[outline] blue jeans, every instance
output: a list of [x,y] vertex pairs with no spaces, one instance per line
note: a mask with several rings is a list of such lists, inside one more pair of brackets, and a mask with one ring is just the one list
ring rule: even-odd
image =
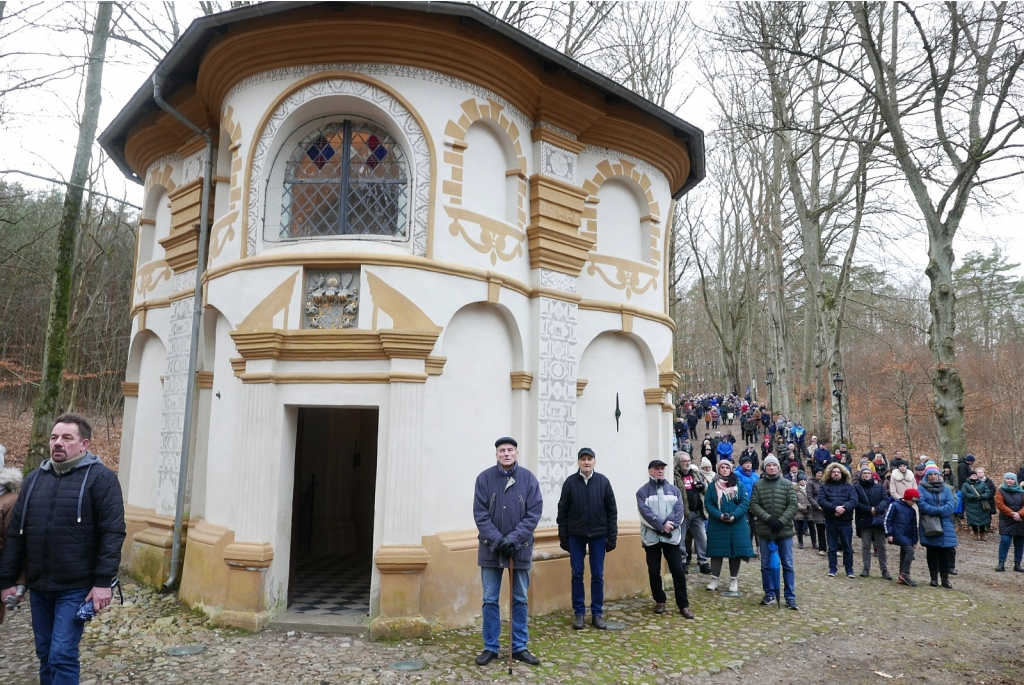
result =
[[[784,588],[784,596],[787,601],[795,601],[795,571],[793,563],[793,537],[788,537],[775,540],[778,549],[782,570],[782,577]],[[762,538],[759,543],[762,579],[762,584],[766,595],[775,596],[769,590],[773,583],[771,576],[773,572],[770,568],[770,558],[771,554],[768,548],[771,540]]]
[[39,673],[41,685],[77,685],[80,679],[79,644],[85,625],[75,621],[75,615],[88,593],[88,589],[63,592],[51,592],[31,591],[30,603],[37,656],[40,662]]
[[[501,627],[499,600],[502,581],[505,569],[481,567],[483,594],[483,603],[482,608],[484,649],[495,653],[499,653],[499,639]],[[513,624],[512,641],[513,652],[518,652],[526,649],[529,638],[527,620],[528,615],[527,594],[529,583],[529,570],[521,570],[515,569],[514,574],[512,613]]]
[[828,546],[829,573],[837,573],[838,555],[838,548],[842,546],[844,570],[849,575],[854,573],[854,556],[852,544],[853,527],[851,522],[837,522],[826,519],[825,523]]
[[1014,559],[1015,563],[1020,564],[1024,555],[1024,536],[1001,535],[998,553],[999,563],[1005,563],[1012,542],[1014,549]]
[[584,561],[589,547],[591,581],[591,616],[601,616],[603,612],[603,572],[605,553],[606,537],[587,537],[569,536],[569,546],[571,573],[571,589],[574,614],[582,616],[585,612]]

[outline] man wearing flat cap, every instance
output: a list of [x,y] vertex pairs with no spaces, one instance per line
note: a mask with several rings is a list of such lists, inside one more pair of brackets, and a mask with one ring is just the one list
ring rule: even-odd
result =
[[597,458],[593,449],[584,446],[578,453],[578,473],[569,476],[564,482],[557,508],[557,524],[561,549],[570,553],[572,603],[575,616],[572,625],[573,629],[582,630],[585,624],[584,560],[589,549],[591,577],[591,609],[592,625],[599,630],[606,629],[603,613],[603,570],[605,553],[613,550],[617,542],[617,508],[614,494],[608,478],[594,470]]
[[513,566],[512,635],[512,652],[515,659],[530,665],[537,665],[541,662],[528,651],[527,600],[534,541],[533,535],[541,517],[543,501],[537,478],[525,468],[517,464],[518,452],[516,439],[504,436],[495,442],[497,465],[483,471],[476,479],[474,503],[474,517],[479,532],[478,564],[481,568],[483,595],[482,613],[484,649],[476,659],[476,665],[484,666],[499,655],[500,618],[499,599],[504,569]]
[[676,604],[684,618],[693,619],[694,615],[689,606],[681,552],[679,545],[681,538],[681,526],[686,514],[685,499],[678,488],[665,478],[666,463],[657,458],[648,464],[649,481],[636,492],[637,503],[641,519],[641,541],[645,550],[651,588],[655,603],[654,614],[664,614],[667,596],[663,588],[661,573],[661,560],[663,555],[667,562],[673,579]]

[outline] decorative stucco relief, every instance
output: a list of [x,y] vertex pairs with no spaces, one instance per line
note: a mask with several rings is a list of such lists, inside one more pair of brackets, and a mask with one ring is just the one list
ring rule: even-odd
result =
[[540,142],[541,153],[542,173],[575,185],[577,184],[577,156],[571,152],[544,141]]
[[[365,63],[323,63],[325,64],[301,65],[270,70],[245,78],[230,89],[224,100],[225,104],[231,102],[234,96],[249,88],[263,83],[287,80],[296,80],[328,71],[339,70],[374,76],[402,77],[435,83],[470,93],[486,100],[492,100],[499,103],[525,130],[530,130],[533,126],[532,120],[512,104],[497,94],[474,83],[436,71],[417,67],[387,64]],[[554,130],[574,138],[573,134],[548,126]]]
[[[660,270],[656,267],[633,261],[599,254],[592,252],[588,255],[587,275],[599,275],[606,284],[615,289],[624,291],[627,299],[631,299],[633,294],[641,295],[652,288],[657,291],[657,277]],[[613,275],[606,273],[607,268]]]
[[182,185],[186,184],[199,178],[202,176],[205,159],[205,146],[204,148],[190,155],[183,160],[182,167]]
[[580,155],[592,155],[603,158],[610,159],[615,159],[627,161],[654,179],[667,186],[668,180],[664,173],[648,162],[641,159],[616,150],[590,145],[586,145]]
[[[527,237],[526,233],[505,223],[459,206],[445,205],[444,209],[453,221],[449,228],[451,235],[461,236],[469,246],[480,253],[489,255],[492,266],[496,265],[498,259],[506,262],[523,255],[523,244]],[[479,238],[473,239],[462,222],[478,225],[479,229]]]
[[139,269],[136,276],[135,287],[136,293],[141,296],[153,291],[162,280],[170,280],[172,272],[168,264],[165,260],[156,260],[143,265]]
[[545,121],[540,121],[537,125],[541,128],[547,129],[560,135],[573,140],[577,140],[578,138],[576,134],[561,128]]
[[197,270],[194,268],[173,275],[172,282],[172,288],[174,292],[195,288]]
[[188,379],[189,352],[192,328],[192,298],[185,298],[171,302],[171,311],[167,353],[167,367],[163,382],[163,392],[161,440],[160,444],[157,489],[155,506],[157,515],[173,516],[175,512],[185,410],[185,401]]
[[285,120],[302,105],[314,99],[336,95],[348,95],[372,102],[384,110],[401,129],[413,149],[407,151],[412,160],[413,171],[411,175],[412,196],[409,211],[412,218],[411,242],[413,254],[425,257],[427,250],[427,224],[430,195],[431,162],[428,145],[423,132],[410,112],[390,94],[372,85],[347,79],[330,79],[312,83],[297,91],[285,99],[273,113],[260,135],[255,147],[249,188],[247,246],[249,256],[256,253],[257,231],[261,221],[261,212],[266,210],[263,192],[266,166],[271,146]]
[[576,304],[541,296],[539,300],[539,363],[536,384],[538,388],[538,476],[544,502],[544,506],[541,525],[553,525],[562,484],[575,467],[577,375],[577,336],[578,308]]
[[540,268],[540,282],[542,287],[550,288],[573,293],[578,293],[578,277],[549,269]]
[[326,329],[356,328],[359,304],[359,269],[352,270],[307,270],[304,298],[304,306],[305,314],[303,323],[305,328]]

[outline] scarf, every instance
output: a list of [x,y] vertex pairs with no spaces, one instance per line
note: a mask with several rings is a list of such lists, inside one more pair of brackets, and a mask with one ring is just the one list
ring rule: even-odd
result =
[[1024,492],[1024,489],[1020,485],[1008,486],[1004,483],[1004,484],[1000,486],[1003,491],[1009,492],[1020,493]]
[[737,484],[738,482],[734,473],[730,473],[728,477],[724,479],[719,475],[715,479],[715,488],[720,502],[724,500],[734,500],[737,494]]
[[51,459],[51,466],[56,474],[60,476],[73,470],[82,460],[86,456],[87,452],[83,452],[80,456],[75,458],[66,460],[63,462],[57,462]]
[[941,480],[937,482],[931,482],[923,480],[919,485],[924,488],[928,490],[934,494],[939,494],[948,486],[945,482]]

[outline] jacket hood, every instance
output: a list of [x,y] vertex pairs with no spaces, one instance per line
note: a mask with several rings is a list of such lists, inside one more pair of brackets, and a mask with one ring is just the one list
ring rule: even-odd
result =
[[[100,459],[94,454],[88,451],[81,460],[75,467],[76,469],[88,466],[93,464],[102,463]],[[39,468],[45,471],[52,471],[52,459],[47,459],[42,462]]]
[[850,472],[844,465],[837,463],[832,463],[825,467],[823,475],[823,483],[833,482],[831,478],[832,471],[838,469],[844,475],[840,481],[842,483],[849,483],[851,478],[850,476]]
[[0,469],[0,495],[4,492],[16,492],[20,487],[23,480],[23,475],[21,469],[13,467]]

